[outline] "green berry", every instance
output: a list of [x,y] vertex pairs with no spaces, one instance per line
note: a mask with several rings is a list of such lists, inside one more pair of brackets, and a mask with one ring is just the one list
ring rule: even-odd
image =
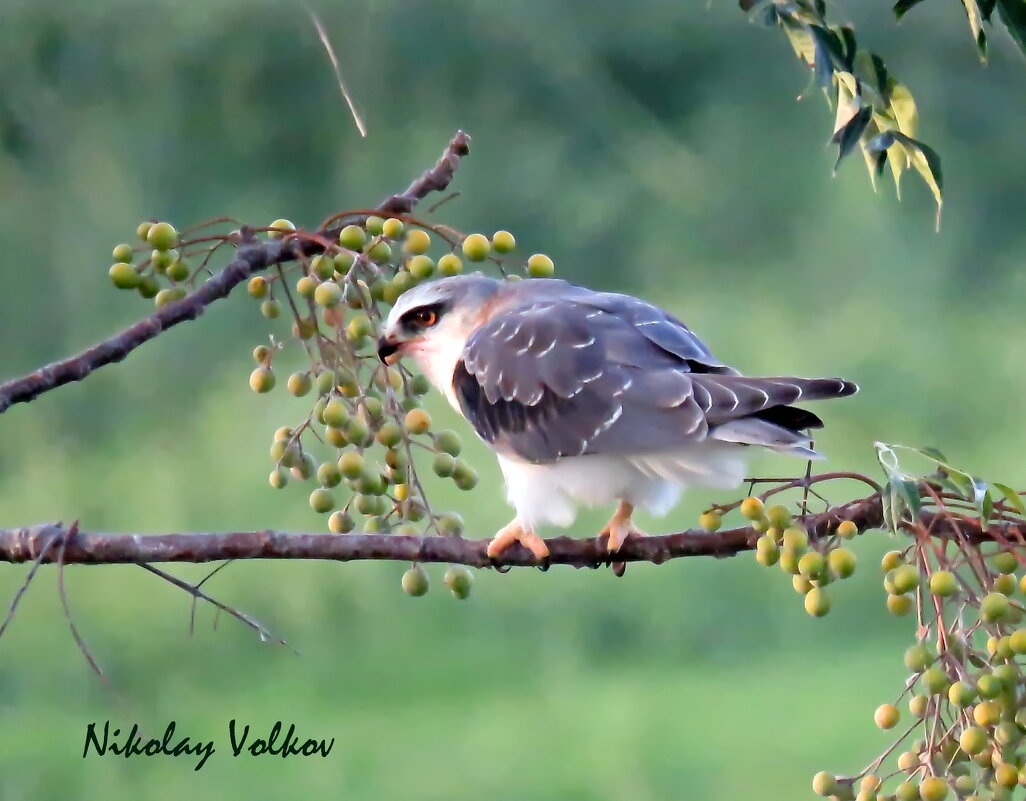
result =
[[949,679],[945,670],[938,666],[934,666],[924,672],[922,678],[925,686],[931,694],[938,695],[947,691],[950,685]]
[[874,714],[874,720],[877,726],[882,729],[891,729],[897,724],[900,718],[899,710],[892,704],[882,704],[876,710]]
[[976,692],[973,687],[961,681],[956,681],[948,688],[948,698],[950,703],[957,708],[965,708],[972,704],[976,696]]
[[825,560],[820,552],[810,551],[802,556],[799,561],[798,566],[799,574],[811,579],[818,578],[821,576],[825,567]]
[[341,231],[339,237],[339,244],[343,247],[353,251],[361,250],[366,242],[366,236],[365,232],[360,226],[354,225],[347,225]]
[[370,444],[371,439],[368,425],[362,418],[356,417],[351,417],[344,428],[346,435],[350,442],[357,444],[364,445]]
[[160,251],[168,251],[176,246],[178,239],[178,234],[174,227],[168,223],[164,222],[159,222],[151,225],[146,234],[146,241],[154,248]]
[[137,287],[138,294],[143,298],[150,299],[155,297],[159,290],[159,285],[154,277],[150,275],[140,276],[139,283]]
[[487,237],[479,233],[469,235],[463,240],[462,247],[462,251],[465,258],[472,262],[480,262],[485,260],[489,256],[491,249],[491,245]]
[[392,254],[390,245],[384,241],[377,241],[366,248],[366,254],[370,260],[376,264],[382,264],[389,261]]
[[988,746],[988,738],[984,729],[977,726],[970,726],[963,730],[959,738],[959,744],[963,751],[972,756],[980,753]]
[[830,569],[834,576],[840,579],[848,578],[855,572],[857,560],[855,554],[845,548],[838,548],[828,553],[828,561]]
[[436,475],[443,478],[452,477],[456,469],[456,459],[448,453],[437,453],[433,462],[432,468]]
[[367,218],[365,224],[365,228],[368,233],[374,236],[382,235],[383,231],[384,221],[380,216],[372,215]]
[[815,587],[805,595],[804,606],[809,615],[816,617],[820,617],[824,616],[830,611],[831,605],[829,598],[824,589]]
[[307,395],[311,389],[312,383],[311,379],[308,373],[304,372],[296,372],[291,375],[287,382],[287,391],[294,396],[299,397]]
[[958,589],[958,583],[956,577],[952,572],[944,570],[937,570],[930,576],[929,587],[932,594],[942,597],[948,597],[954,595]]
[[773,549],[759,549],[756,553],[756,561],[761,565],[770,567],[778,563],[781,557],[781,551],[774,545]]
[[414,566],[405,571],[402,577],[401,584],[404,593],[413,597],[419,597],[425,595],[429,589],[429,582],[427,574],[419,564]]
[[881,567],[884,573],[887,573],[904,564],[904,559],[899,551],[890,551],[885,554],[881,561]]
[[413,229],[407,233],[406,237],[403,244],[403,249],[405,253],[415,256],[423,254],[429,250],[431,243],[430,235],[426,231],[419,229]]
[[993,592],[998,592],[1007,596],[1013,594],[1017,586],[1016,576],[1013,574],[1000,574],[993,578]]
[[889,594],[886,603],[889,612],[896,616],[905,616],[913,609],[913,601],[911,597],[907,595]]
[[464,491],[468,491],[474,489],[477,485],[479,481],[479,477],[476,471],[464,463],[457,461],[452,478],[457,488]]
[[263,316],[268,319],[275,319],[279,317],[281,309],[280,303],[277,300],[269,299],[262,302],[260,309]]
[[144,221],[138,225],[136,233],[139,238],[144,241],[147,241],[148,232],[154,223],[148,221]]
[[340,456],[338,460],[338,465],[342,475],[349,479],[356,479],[362,474],[364,461],[362,456],[359,452],[353,451],[347,451]]
[[349,422],[350,418],[349,410],[344,401],[337,397],[333,397],[326,405],[323,414],[324,421],[326,425],[340,428],[345,426]]
[[803,552],[808,544],[808,535],[804,528],[793,526],[784,530],[781,537],[783,545],[794,549],[799,552]]
[[413,409],[406,414],[404,422],[406,428],[411,434],[418,435],[427,433],[430,428],[431,422],[431,418],[427,411],[420,409]]
[[1014,553],[1009,551],[1004,551],[996,554],[991,557],[991,564],[999,573],[1006,574],[1014,573],[1019,568],[1019,562]]
[[321,487],[312,491],[309,498],[309,502],[312,509],[318,513],[326,513],[332,510],[334,506],[334,498],[331,492],[327,488]]
[[780,504],[775,504],[765,509],[765,515],[772,526],[782,530],[791,526],[792,522],[792,518],[788,509],[784,506]]
[[123,243],[116,246],[113,250],[112,255],[115,262],[120,262],[131,263],[134,257],[134,252],[132,246],[126,243]]
[[930,700],[928,696],[920,694],[912,697],[909,701],[909,711],[913,716],[922,718],[927,714]]
[[924,643],[916,643],[908,648],[905,652],[904,657],[904,663],[909,670],[918,673],[922,673],[932,664],[936,657],[928,646]]
[[187,263],[180,258],[170,263],[166,269],[166,274],[169,279],[177,283],[184,281],[189,277],[190,271]]
[[439,533],[445,536],[459,536],[462,532],[464,528],[464,522],[461,516],[456,513],[453,512],[449,513],[443,513],[436,518],[436,525]]
[[307,480],[313,476],[316,471],[317,465],[311,454],[303,454],[297,463],[293,464],[291,471],[294,476],[301,480]]
[[544,254],[534,254],[527,260],[527,269],[528,275],[534,278],[546,278],[551,277],[554,273],[554,264],[552,259],[548,256]]
[[457,275],[462,272],[462,261],[454,254],[450,253],[442,256],[438,261],[437,266],[439,274],[443,276],[452,276]]
[[295,232],[296,226],[290,221],[286,219],[276,219],[269,227],[270,229],[267,234],[268,238],[273,239],[278,239],[290,233]]
[[1003,683],[995,676],[991,674],[981,674],[977,679],[977,692],[980,698],[986,700],[993,699],[1000,695],[1003,689]]
[[995,622],[1003,618],[1008,613],[1009,607],[1008,597],[998,592],[992,592],[985,596],[980,603],[980,617],[986,622]]
[[499,230],[494,233],[491,240],[491,246],[497,253],[504,254],[511,252],[516,248],[516,241],[513,235],[509,232],[505,230]]
[[269,483],[271,487],[278,489],[285,487],[288,481],[288,474],[285,469],[279,467],[272,470],[269,476]]
[[436,433],[433,440],[436,449],[454,456],[458,456],[462,449],[462,440],[459,434],[450,430],[443,430]]
[[794,575],[792,578],[792,584],[795,591],[800,594],[804,595],[809,593],[814,587],[811,581],[806,577],[799,575]]
[[333,282],[326,282],[318,285],[314,292],[314,300],[319,306],[326,307],[333,307],[338,305],[342,301],[343,293],[342,288],[337,284]]
[[351,532],[355,528],[355,524],[351,516],[345,511],[339,510],[332,513],[328,520],[328,527],[331,532],[338,534],[343,534]]
[[109,277],[116,288],[121,289],[137,289],[140,283],[140,276],[131,264],[124,262],[119,262],[112,265],[109,270]]
[[310,273],[318,278],[322,281],[326,281],[334,277],[335,269],[335,265],[332,258],[324,254],[319,254],[310,259],[309,269]]
[[1026,629],[1021,628],[1014,631],[1009,637],[1009,644],[1010,648],[1014,654],[1019,655],[1026,654]]
[[920,577],[919,571],[911,565],[903,565],[894,569],[890,575],[896,593],[901,594],[913,591],[919,585]]
[[378,430],[375,437],[377,441],[389,449],[402,441],[403,432],[402,429],[396,422],[390,420],[383,423]]
[[722,517],[721,513],[715,510],[704,512],[699,518],[699,526],[709,532],[715,532],[722,526]]
[[447,569],[446,573],[444,574],[443,581],[454,597],[461,600],[469,597],[473,583],[473,575],[466,567],[454,565]]
[[918,786],[912,781],[905,781],[896,788],[894,796],[896,801],[919,801],[919,793]]
[[407,265],[408,272],[417,280],[421,281],[425,280],[433,274],[435,267],[434,261],[429,257],[425,255],[418,255],[410,259]]
[[324,487],[332,487],[336,486],[341,482],[342,476],[337,462],[333,461],[329,461],[321,464],[317,470],[317,478],[319,483]]

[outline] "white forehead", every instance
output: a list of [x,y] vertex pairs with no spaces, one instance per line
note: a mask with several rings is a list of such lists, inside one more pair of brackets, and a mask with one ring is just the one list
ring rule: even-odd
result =
[[449,311],[458,309],[461,303],[479,302],[482,297],[498,288],[501,282],[475,274],[443,278],[417,286],[400,295],[388,316],[386,326],[391,328],[406,312],[419,307],[444,302],[449,306]]

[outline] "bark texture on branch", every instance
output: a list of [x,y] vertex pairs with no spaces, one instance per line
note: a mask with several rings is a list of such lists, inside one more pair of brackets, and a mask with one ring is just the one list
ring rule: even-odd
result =
[[[496,561],[486,556],[487,539],[465,539],[460,537],[301,533],[254,531],[157,534],[113,534],[73,531],[58,524],[44,524],[20,529],[0,529],[0,560],[13,563],[33,562],[46,551],[41,563],[57,561],[55,543],[66,537],[63,553],[64,564],[112,564],[165,562],[210,562],[233,559],[300,559],[346,561],[371,560],[457,563],[475,567],[538,566],[531,552],[519,545],[512,546]],[[546,540],[551,553],[549,563],[588,568],[615,562],[650,562],[658,564],[676,558],[699,556],[727,557],[752,549],[759,534],[748,526],[712,532],[690,530],[672,534],[629,539],[613,559],[599,538],[578,539],[564,536]],[[806,517],[804,523],[813,539],[829,535],[841,520],[853,520],[861,530],[881,528],[884,524],[879,494]],[[976,522],[958,520],[959,534],[974,542],[1002,538],[1019,542],[1026,533],[1024,523],[998,522],[983,531]],[[919,520],[934,535],[956,535],[951,517],[924,511]]]
[[[252,238],[241,246],[232,259],[223,269],[181,300],[170,303],[148,317],[74,356],[44,366],[22,377],[0,384],[0,415],[15,404],[29,402],[46,392],[69,383],[82,380],[100,367],[121,361],[131,352],[166,329],[199,316],[209,304],[228,295],[233,288],[264,268],[294,260],[300,251],[309,255],[322,249],[313,241],[284,240],[259,240]],[[462,158],[468,154],[470,137],[459,130],[449,143],[437,163],[410,184],[404,192],[389,196],[377,208],[384,214],[409,213],[427,194],[447,188]],[[335,228],[317,233],[334,240],[338,232]]]

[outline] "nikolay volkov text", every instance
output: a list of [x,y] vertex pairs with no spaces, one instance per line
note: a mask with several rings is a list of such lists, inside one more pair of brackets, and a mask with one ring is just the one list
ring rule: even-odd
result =
[[[111,755],[127,758],[135,756],[193,756],[199,758],[193,770],[200,770],[217,751],[214,741],[197,739],[186,736],[176,736],[176,721],[169,722],[161,739],[147,737],[140,732],[138,724],[133,724],[124,736],[120,727],[112,727],[110,721],[105,721],[100,729],[97,723],[91,722],[86,726],[83,759],[92,753],[98,756]],[[275,722],[267,736],[259,737],[252,733],[250,725],[237,723],[233,718],[227,725],[228,745],[232,756],[278,756],[284,758],[292,756],[316,756],[327,757],[334,745],[335,739],[303,739],[295,733],[295,724],[290,724],[282,735],[283,722]]]

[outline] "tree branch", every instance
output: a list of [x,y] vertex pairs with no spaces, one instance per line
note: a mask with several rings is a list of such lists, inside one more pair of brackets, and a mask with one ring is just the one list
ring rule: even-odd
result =
[[[67,537],[62,556],[65,564],[112,564],[162,562],[209,562],[232,559],[299,559],[349,561],[370,560],[457,563],[475,567],[538,566],[531,552],[519,545],[510,546],[497,561],[486,556],[487,540],[472,540],[459,537],[300,533],[267,530],[207,533],[177,533],[153,535],[77,532]],[[580,539],[564,536],[546,540],[550,550],[549,563],[592,568],[615,562],[650,562],[658,564],[677,558],[701,556],[727,557],[754,548],[759,533],[747,526],[710,533],[700,529],[628,540],[613,559],[601,538]],[[20,529],[0,529],[0,562],[55,562],[56,556],[48,546],[68,533],[60,524],[44,524]],[[993,522],[985,529],[971,519],[953,519],[948,513],[921,511],[918,522],[935,536],[955,535],[955,525],[963,537],[976,542],[993,540],[1023,542],[1026,537],[1026,522],[1002,520]],[[813,540],[831,535],[840,521],[851,520],[862,531],[884,527],[880,494],[876,494],[805,517],[803,522]],[[917,530],[915,524],[908,523],[909,531]]]
[[[300,253],[311,254],[322,250],[322,246],[311,240],[259,240],[249,237],[227,265],[193,292],[180,300],[168,304],[155,313],[76,355],[44,366],[25,376],[0,384],[0,415],[15,404],[29,402],[46,392],[69,383],[82,380],[100,367],[122,361],[128,354],[166,329],[199,316],[209,304],[228,295],[233,288],[264,268],[294,260]],[[383,214],[407,213],[429,193],[447,189],[462,158],[468,154],[470,137],[459,130],[448,144],[438,162],[410,184],[404,192],[389,196],[377,208]],[[324,239],[334,239],[338,232],[333,228],[317,232]]]

